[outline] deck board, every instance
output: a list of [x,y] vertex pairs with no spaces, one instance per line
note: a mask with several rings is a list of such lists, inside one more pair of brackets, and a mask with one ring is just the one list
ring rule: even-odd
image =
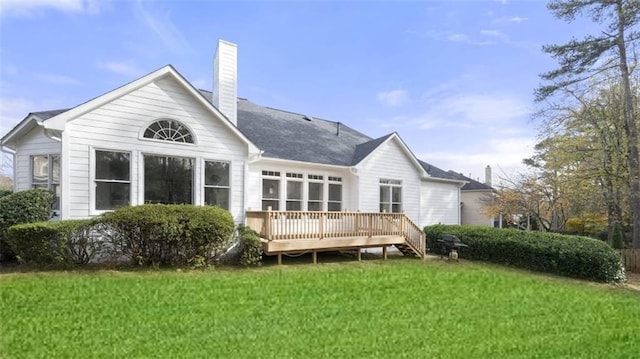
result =
[[320,250],[324,251],[353,249],[369,247],[382,247],[397,244],[402,244],[406,240],[401,236],[391,235],[389,236],[374,236],[370,237],[366,236],[358,237],[342,237],[319,239],[273,240],[269,241],[262,239],[263,251],[267,254],[273,254],[291,252],[297,252],[309,250]]

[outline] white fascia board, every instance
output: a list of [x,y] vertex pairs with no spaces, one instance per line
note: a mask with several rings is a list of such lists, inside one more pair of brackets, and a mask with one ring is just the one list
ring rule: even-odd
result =
[[11,142],[16,138],[31,130],[37,126],[43,126],[43,121],[39,117],[33,114],[30,114],[24,119],[4,136],[0,140],[0,145],[8,148],[15,149],[11,146]]
[[450,179],[446,179],[437,177],[429,176],[430,177],[426,177],[422,178],[423,181],[442,182],[444,182],[457,185],[461,188],[462,187],[469,182],[467,181]]

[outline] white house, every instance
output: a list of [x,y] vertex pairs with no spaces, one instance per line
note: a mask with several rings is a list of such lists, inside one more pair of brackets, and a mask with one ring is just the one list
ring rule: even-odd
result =
[[261,106],[237,97],[236,64],[237,45],[220,40],[214,61],[214,80],[213,93],[196,89],[175,69],[169,65],[70,109],[31,113],[1,139],[2,150],[14,155],[14,191],[36,187],[49,188],[57,194],[56,210],[61,219],[87,218],[121,206],[148,203],[185,203],[217,205],[230,211],[238,223],[243,222],[247,211],[272,209],[282,211],[319,211],[402,212],[419,226],[438,223],[460,224],[461,188],[466,181],[417,159],[397,133],[373,139],[343,124]]

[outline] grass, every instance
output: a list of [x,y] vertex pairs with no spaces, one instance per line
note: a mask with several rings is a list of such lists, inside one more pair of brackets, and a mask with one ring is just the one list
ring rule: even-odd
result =
[[469,262],[453,263],[395,259],[386,261],[331,263],[318,265],[270,266],[252,270],[175,271],[98,271],[13,273],[0,276],[0,357],[11,358],[89,357],[93,358],[154,357],[286,358],[327,357],[550,358],[632,358],[640,351],[640,294],[622,288],[537,275]]

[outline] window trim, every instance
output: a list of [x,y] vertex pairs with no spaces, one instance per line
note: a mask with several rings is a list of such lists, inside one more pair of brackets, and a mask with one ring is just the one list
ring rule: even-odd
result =
[[[403,213],[404,211],[403,199],[402,188],[402,180],[391,179],[385,178],[379,178],[379,193],[384,186],[389,188],[389,196],[388,201],[384,201],[381,195],[379,194],[379,210],[382,214],[383,211],[382,208],[384,204],[388,205],[390,211],[385,213]],[[400,202],[393,202],[393,188],[400,188]],[[393,211],[393,205],[399,205],[401,211],[397,212]]]
[[[285,211],[305,211],[305,177],[302,173],[296,172],[286,172],[285,183],[285,191],[284,195],[285,203]],[[299,199],[289,199],[289,185],[291,182],[300,184]],[[299,210],[289,210],[288,206],[290,202],[294,202],[299,204]]]
[[[96,197],[97,193],[96,172],[96,151],[111,152],[118,152],[129,153],[130,157],[129,164],[129,205],[136,205],[133,193],[134,185],[133,181],[134,175],[133,168],[134,170],[134,158],[135,154],[133,150],[118,149],[99,147],[90,147],[90,156],[89,160],[90,172],[89,184],[90,188],[89,193],[89,215],[98,215],[109,212],[114,210],[100,210],[96,209],[97,202]],[[126,181],[108,181],[111,182],[126,183]]]
[[[225,188],[228,190],[227,197],[227,202],[230,207],[225,210],[231,211],[232,204],[231,199],[232,177],[232,161],[226,160],[219,160],[203,158],[201,162],[201,166],[202,180],[201,179],[202,187],[202,205],[208,205],[206,202],[206,188]],[[213,162],[224,163],[228,164],[228,186],[208,185],[206,183],[206,162]]]
[[[282,188],[283,184],[282,177],[282,171],[261,170],[260,187],[260,206],[261,210],[265,211],[268,209],[264,209],[264,202],[267,201],[274,202],[274,201],[278,202],[278,209],[274,209],[279,212],[282,207]],[[264,198],[264,179],[270,180],[274,180],[278,181],[278,198]]]
[[198,156],[191,156],[171,155],[164,152],[161,153],[155,152],[140,151],[140,163],[139,165],[141,169],[138,178],[139,186],[140,194],[139,192],[140,200],[140,204],[146,204],[146,200],[145,196],[146,186],[145,156],[154,156],[159,157],[191,159],[193,161],[192,166],[192,176],[191,203],[186,204],[197,205],[197,194],[198,188],[196,179],[197,177]]
[[[169,117],[160,117],[152,120],[143,125],[140,130],[138,136],[139,140],[145,141],[149,141],[157,143],[170,144],[175,144],[183,146],[197,146],[198,142],[195,131],[190,126],[183,122],[173,118]],[[150,138],[143,136],[149,127],[155,123],[162,121],[172,121],[176,122],[180,124],[190,132],[193,143],[167,140]]]
[[[343,205],[344,201],[344,188],[342,180],[342,177],[333,176],[329,176],[327,182],[327,208],[326,206],[327,211],[338,212],[343,211],[344,207]],[[330,189],[331,185],[340,185],[340,201],[330,200]],[[336,203],[340,205],[340,210],[336,211],[337,210],[330,210],[329,208],[330,204],[336,204]]]
[[[57,200],[57,209],[52,206],[52,210],[56,216],[60,215],[62,204],[62,190],[61,186],[62,180],[62,158],[60,153],[46,153],[44,154],[33,154],[29,155],[29,176],[30,188],[42,188],[52,192]],[[47,181],[46,188],[40,187],[34,187],[34,157],[47,157]],[[53,182],[53,163],[52,159],[55,155],[58,159],[58,182]],[[52,185],[58,185],[59,197],[56,192],[52,187]]]
[[[326,207],[325,196],[325,190],[328,186],[326,184],[325,177],[327,176],[321,175],[311,174],[307,174],[306,181],[305,180],[306,186],[306,211],[316,211],[308,209],[311,203],[320,203],[320,212],[325,211]],[[310,188],[312,183],[319,184],[321,185],[320,200],[310,200]]]

